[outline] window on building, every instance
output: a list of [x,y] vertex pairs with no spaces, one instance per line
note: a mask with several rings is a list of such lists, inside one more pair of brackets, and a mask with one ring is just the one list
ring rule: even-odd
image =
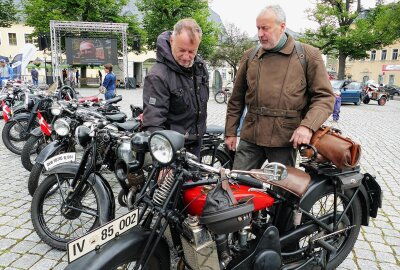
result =
[[25,43],[33,43],[33,39],[31,35],[30,34],[26,34],[24,35],[25,37]]
[[393,49],[392,56],[392,60],[397,60],[398,56],[398,49]]
[[376,50],[372,50],[371,53],[371,55],[370,60],[373,61],[375,60],[376,56]]
[[363,77],[363,85],[366,85],[366,83],[369,79],[369,75],[368,77],[367,75]]
[[382,50],[381,59],[382,60],[386,60],[387,50]]
[[9,45],[17,45],[17,42],[16,33],[8,33],[9,41]]
[[395,77],[395,75],[389,75],[389,80],[388,84],[391,85],[395,84],[394,83]]
[[383,82],[383,75],[378,75],[378,84],[382,84]]

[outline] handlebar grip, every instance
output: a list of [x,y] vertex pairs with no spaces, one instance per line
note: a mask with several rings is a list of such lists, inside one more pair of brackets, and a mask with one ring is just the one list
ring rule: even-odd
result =
[[245,185],[250,186],[254,188],[262,189],[263,187],[262,182],[261,182],[256,179],[246,175],[237,174],[235,177],[231,177],[234,179]]

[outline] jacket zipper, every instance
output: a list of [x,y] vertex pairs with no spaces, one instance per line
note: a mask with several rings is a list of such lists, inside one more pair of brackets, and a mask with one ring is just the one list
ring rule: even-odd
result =
[[[259,107],[259,82],[260,72],[261,62],[263,61],[263,57],[261,57],[261,61],[257,56],[258,62],[257,78],[256,87],[256,104],[258,109]],[[253,133],[255,144],[257,144],[258,143],[256,134],[258,134],[258,126],[260,126],[256,124],[254,130],[254,135]],[[260,115],[256,114],[256,123],[259,123],[259,116]]]

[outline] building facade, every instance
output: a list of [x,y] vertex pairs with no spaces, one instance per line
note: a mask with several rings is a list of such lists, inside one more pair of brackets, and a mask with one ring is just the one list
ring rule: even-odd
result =
[[346,63],[346,76],[351,79],[357,81],[365,82],[369,80],[372,80],[380,84],[400,85],[400,59],[399,55],[400,47],[400,40],[391,45],[383,48],[379,50],[372,50],[368,52],[369,57],[364,60],[348,60]]

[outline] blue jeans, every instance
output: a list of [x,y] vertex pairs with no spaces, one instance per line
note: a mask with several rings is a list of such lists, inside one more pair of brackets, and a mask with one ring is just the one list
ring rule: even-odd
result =
[[339,116],[341,104],[341,98],[340,96],[336,96],[336,98],[335,102],[332,116],[334,121],[338,121],[339,120]]
[[114,92],[112,89],[111,91],[107,91],[105,94],[105,100],[106,100],[110,99],[114,97]]
[[38,83],[38,79],[32,79],[33,81],[33,85],[36,85],[37,87]]

